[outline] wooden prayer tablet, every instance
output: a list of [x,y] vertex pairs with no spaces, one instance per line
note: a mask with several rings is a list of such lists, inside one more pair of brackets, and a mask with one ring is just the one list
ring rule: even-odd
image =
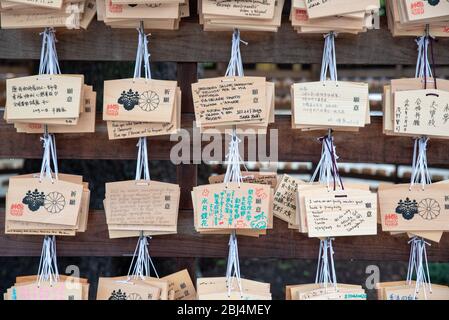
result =
[[39,75],[8,79],[6,87],[6,103],[4,117],[7,123],[14,124],[17,132],[30,133],[43,133],[46,124],[49,133],[88,133],[95,132],[96,98],[96,94],[91,86],[84,84],[84,75],[60,74],[43,74]]
[[51,283],[48,281],[42,281],[38,283],[38,275],[31,275],[33,276],[16,277],[16,283],[12,287],[7,289],[7,291],[4,295],[4,300],[88,300],[89,290],[89,284],[86,279],[78,278],[76,277],[60,275],[58,281]]
[[[331,234],[343,236],[357,235],[358,233],[375,234],[377,229],[376,225],[377,221],[376,208],[375,194],[370,193],[369,184],[345,184],[344,190],[333,190],[325,185],[316,183],[310,184],[297,184],[296,205],[296,211],[294,217],[291,218],[290,228],[297,229],[302,233],[306,233],[310,232],[309,225],[313,228],[311,236],[321,237],[324,234]],[[331,201],[331,205],[312,206],[311,201],[315,200],[319,201]],[[338,211],[342,211],[339,215],[331,219],[330,217]],[[332,212],[328,215],[326,211],[331,208]],[[338,218],[339,223],[334,223],[334,218]],[[371,209],[365,206],[370,203]],[[359,214],[353,214],[356,210]],[[343,202],[339,205],[338,206],[338,202]],[[338,196],[343,198],[336,198]]]
[[[151,278],[141,279],[137,279],[127,276],[122,277],[106,278],[100,277],[99,279],[96,300],[168,300],[168,290],[169,284],[167,280],[162,280]],[[165,299],[161,299],[163,295]]]
[[227,285],[226,277],[219,277],[215,278],[197,278],[197,299],[200,300],[270,300],[272,299],[270,291],[270,284],[268,283],[259,282],[245,279],[240,279],[242,287],[242,290],[238,287],[236,278],[231,278],[230,284],[231,286],[230,295]]
[[[449,88],[449,80],[428,78],[426,80],[419,78],[408,78],[403,79],[395,79],[391,80],[391,85],[384,86],[383,113],[384,113],[383,124],[384,133],[387,135],[408,136],[413,137],[424,135],[434,139],[445,139],[449,138],[449,134],[445,126],[449,120],[449,100],[448,96]],[[434,88],[436,83],[437,89]]]
[[290,15],[290,19],[295,30],[299,33],[320,33],[322,34],[331,32],[355,34],[369,30],[374,28],[374,15],[379,13],[380,5],[380,0],[364,0],[360,1],[334,0],[327,1],[315,0],[310,1],[302,0],[293,0]]
[[168,298],[171,300],[196,300],[196,290],[191,278],[187,269],[185,269],[180,271],[166,276],[160,279],[169,281],[169,295],[171,292],[172,299]]
[[295,224],[296,220],[297,191],[298,185],[306,183],[302,180],[296,179],[286,174],[284,174],[280,179],[274,194],[273,203],[273,215],[278,218],[291,224]]
[[292,86],[292,90],[293,104],[292,103],[293,125],[296,128],[311,128],[315,127],[334,128],[355,128],[364,127],[369,121],[369,101],[368,84],[339,81],[340,82],[326,81],[318,81],[320,82],[297,83]]
[[318,284],[290,285],[286,286],[286,300],[367,300],[367,295],[365,291],[362,287],[363,286],[355,285],[342,284],[338,283],[336,286],[329,284],[326,286]]
[[261,77],[231,77],[224,77],[205,79],[201,79],[196,83],[192,84],[192,93],[195,111],[196,125],[202,129],[202,133],[212,132],[210,133],[222,132],[235,126],[242,131],[253,130],[257,133],[259,129],[266,131],[268,124],[274,122],[274,84],[266,82],[265,78]]
[[[277,185],[277,174],[274,172],[267,172],[247,171],[242,171],[242,176],[243,182],[247,183],[260,184],[265,184],[271,186],[274,190]],[[210,184],[223,183],[225,177],[224,173],[220,175],[216,175],[210,176],[208,180]]]
[[204,31],[231,31],[237,28],[242,31],[255,31],[276,32],[281,25],[282,11],[285,0],[276,0],[254,1],[249,2],[234,0],[227,1],[209,0],[199,0],[198,4],[199,18],[200,23],[204,26]]
[[91,86],[84,85],[83,94],[82,112],[80,113],[79,117],[71,121],[68,119],[63,119],[62,123],[52,123],[53,119],[37,119],[17,120],[13,121],[15,127],[17,132],[26,133],[44,133],[45,124],[49,133],[91,133],[95,132],[96,104],[96,92],[93,91]]
[[134,79],[123,79],[106,81],[104,89],[103,119],[107,121],[108,136],[110,140],[166,135],[170,135],[179,131],[181,123],[181,92],[175,81],[155,80],[140,78]]
[[449,228],[449,206],[447,202],[449,198],[449,184],[445,183],[435,183],[426,186],[423,190],[421,186],[416,185],[411,188],[409,184],[400,184],[393,187],[379,189],[378,195],[382,226],[383,231],[447,231]]
[[179,185],[149,180],[129,180],[131,181],[112,182],[106,184],[106,190],[104,206],[110,238],[137,237],[143,231],[145,235],[152,235],[175,234],[177,231],[177,226],[180,192]]
[[388,23],[388,27],[394,36],[424,36],[428,26],[429,34],[436,37],[449,37],[449,5],[447,1],[423,1],[401,0],[388,0],[386,3],[386,7]]
[[2,29],[12,29],[33,28],[60,27],[70,29],[87,29],[94,17],[97,11],[97,0],[79,0],[75,1],[63,0],[15,0],[13,1],[1,0],[0,3],[2,11],[0,13],[1,18],[0,23]]
[[55,176],[53,181],[48,177],[44,177],[41,182],[38,174],[34,174],[10,177],[9,186],[6,198],[5,223],[5,233],[10,234],[49,235],[60,235],[73,236],[78,232],[86,232],[89,210],[90,191],[87,183],[83,182],[81,176],[69,175],[60,173],[57,180]]
[[394,282],[390,282],[378,283],[376,286],[378,300],[449,300],[449,287],[435,284],[431,284],[432,290],[428,288],[421,287],[417,290],[415,281],[398,281]]
[[192,192],[192,198],[194,206],[194,216],[195,226],[198,232],[213,230],[225,230],[229,231],[234,229],[255,230],[264,230],[272,228],[272,205],[273,191],[269,185],[244,183],[220,183],[195,187]]
[[142,22],[145,29],[160,30],[174,30],[179,29],[179,25],[181,18],[190,16],[189,4],[188,0],[172,0],[164,1],[142,0],[131,1],[127,0],[98,0],[97,14],[98,20],[113,28],[139,28]]

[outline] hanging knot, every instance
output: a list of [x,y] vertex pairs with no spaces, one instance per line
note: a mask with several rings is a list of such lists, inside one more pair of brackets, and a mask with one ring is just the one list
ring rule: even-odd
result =
[[[43,142],[43,152],[40,175],[39,179],[42,183],[43,177],[50,178],[53,183],[53,173],[57,181],[58,177],[58,166],[57,161],[56,144],[54,134],[46,134],[39,139]],[[53,163],[53,171],[51,166]]]
[[339,171],[337,162],[339,158],[336,152],[336,148],[334,144],[333,139],[332,132],[329,130],[329,134],[325,136],[318,139],[322,144],[322,149],[321,158],[310,180],[310,184],[311,183],[315,182],[317,176],[319,175],[318,181],[321,183],[326,185],[329,190],[331,182],[332,181],[333,186],[333,190],[336,191],[337,189],[337,184],[344,191],[344,187]]
[[56,240],[55,236],[45,236],[43,242],[40,260],[37,275],[37,283],[39,287],[42,282],[49,282],[51,286],[56,283],[59,279],[59,274],[57,264],[56,244]]
[[325,82],[327,79],[327,74],[329,71],[329,76],[331,81],[338,81],[337,68],[336,60],[335,43],[335,35],[334,31],[324,35],[325,40],[323,52],[322,62],[320,76],[320,81]]
[[430,243],[424,240],[423,238],[415,236],[408,242],[411,246],[410,255],[407,274],[407,281],[410,285],[415,274],[416,280],[414,295],[415,300],[421,289],[423,289],[424,297],[427,300],[427,291],[432,292],[432,289],[430,275],[428,264],[427,253],[426,246],[430,246]]
[[412,166],[412,171],[410,185],[410,191],[415,184],[421,184],[422,189],[424,190],[425,186],[432,183],[430,173],[428,169],[427,156],[427,146],[429,141],[429,137],[421,137],[416,139],[415,140],[413,153]]
[[143,231],[142,231],[136,246],[128,273],[128,279],[141,279],[143,280],[147,277],[151,277],[151,270],[153,270],[157,278],[159,278],[159,276],[149,253],[149,241],[152,238],[144,235]]
[[335,269],[334,258],[334,252],[332,244],[334,238],[328,238],[320,240],[320,244],[318,258],[317,270],[315,282],[316,284],[320,284],[322,287],[326,288],[330,285],[337,287],[337,281]]
[[142,170],[143,172],[143,179],[148,181],[151,179],[150,175],[149,166],[148,151],[147,142],[147,138],[145,137],[140,137],[137,144],[138,152],[137,158],[136,171],[135,180],[142,180]]

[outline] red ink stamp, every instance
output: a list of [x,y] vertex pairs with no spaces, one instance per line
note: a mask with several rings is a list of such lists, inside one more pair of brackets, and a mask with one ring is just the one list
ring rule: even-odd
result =
[[238,219],[237,221],[236,219],[235,228],[245,228],[246,226],[246,224],[244,220],[240,219]]
[[295,19],[301,21],[307,21],[309,20],[307,12],[307,10],[301,9],[296,9],[295,12]]
[[392,214],[386,214],[384,219],[385,221],[385,226],[388,226],[393,227],[398,226],[398,215],[394,213]]
[[10,214],[13,216],[21,216],[23,215],[24,205],[19,203],[15,203],[17,204],[12,204],[10,208]]
[[267,194],[265,193],[263,188],[260,188],[256,189],[256,197],[260,198],[261,199],[265,199],[267,198]]
[[31,129],[42,129],[43,125],[42,127],[42,124],[35,124],[31,123],[27,126]]
[[110,0],[109,3],[109,11],[112,13],[122,13],[123,9],[123,5],[114,4],[113,5],[112,0]]
[[411,13],[414,15],[423,15],[424,13],[424,2],[422,1],[418,1],[411,3]]
[[107,109],[106,111],[107,115],[112,116],[118,116],[119,110],[119,106],[116,104],[109,104],[108,106],[107,104]]

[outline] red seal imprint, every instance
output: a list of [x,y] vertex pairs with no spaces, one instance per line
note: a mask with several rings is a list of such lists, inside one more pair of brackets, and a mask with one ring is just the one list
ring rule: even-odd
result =
[[398,225],[398,215],[394,213],[393,214],[389,214],[385,215],[385,219],[384,217],[385,222],[385,226],[387,226],[394,227]]
[[42,125],[40,124],[36,124],[30,123],[29,126],[30,129],[41,129],[42,127]]
[[238,228],[245,228],[246,226],[245,222],[241,219],[240,219],[236,220],[236,222],[235,227]]
[[423,15],[424,13],[424,2],[422,1],[416,1],[411,4],[411,13],[414,15]]
[[24,205],[19,203],[15,203],[17,204],[12,204],[10,208],[10,214],[14,216],[21,216],[23,215]]
[[303,21],[307,21],[308,19],[308,17],[307,10],[301,9],[296,9],[295,12],[295,16],[296,20]]
[[256,197],[262,199],[262,200],[267,198],[267,194],[265,193],[263,188],[257,188],[256,191]]
[[109,11],[112,13],[121,13],[123,10],[123,5],[113,4],[112,1],[109,1]]
[[118,116],[119,110],[119,106],[116,104],[109,104],[108,106],[107,104],[107,109],[106,111],[107,115],[114,116]]

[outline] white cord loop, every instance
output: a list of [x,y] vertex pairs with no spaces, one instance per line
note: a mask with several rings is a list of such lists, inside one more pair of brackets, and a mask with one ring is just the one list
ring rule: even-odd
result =
[[[38,287],[44,281],[49,282],[51,286],[59,280],[59,274],[57,265],[56,244],[56,239],[54,235],[50,236],[46,235],[43,240],[43,244],[37,276]],[[42,43],[39,70],[39,75],[48,74],[61,74],[56,48],[56,43],[55,30],[52,28],[45,28],[44,32],[40,33],[42,36]],[[40,174],[38,179],[41,183],[44,178],[49,178],[53,182],[58,179],[58,167],[57,160],[55,136],[48,133],[48,126],[44,125],[44,135],[40,138],[43,142],[43,154]],[[53,172],[51,166],[52,162],[54,171]]]
[[416,281],[414,295],[415,300],[422,287],[423,291],[424,297],[427,301],[427,293],[432,292],[432,288],[429,269],[427,255],[426,246],[430,246],[430,243],[426,242],[423,238],[415,237],[408,242],[411,246],[410,255],[408,267],[407,278],[407,282],[410,286],[415,273]]
[[[138,78],[142,78],[142,65],[143,63],[144,75],[145,79],[151,79],[151,71],[149,59],[150,55],[148,49],[148,35],[145,34],[144,29],[143,22],[141,22],[140,26],[141,27],[137,29],[138,33],[138,45],[135,64],[134,75],[134,80]],[[144,180],[150,180],[150,177],[148,161],[147,137],[140,137],[137,145],[138,149],[138,153],[136,171],[135,180],[140,180],[142,175],[142,169],[144,172]]]
[[144,29],[143,22],[141,22],[140,28],[137,29],[138,33],[138,46],[136,56],[135,66],[134,73],[134,79],[142,78],[142,65],[143,63],[144,75],[144,79],[151,79],[150,56],[148,47],[149,43],[148,38],[149,35],[145,34]]
[[146,236],[141,232],[131,263],[128,273],[128,280],[135,279],[141,279],[143,280],[147,277],[151,277],[151,269],[153,270],[157,278],[159,278],[157,271],[149,253],[149,241],[147,241],[152,239]]
[[[236,126],[233,126],[228,154],[226,155],[227,163],[227,167],[224,182],[226,186],[231,182],[236,182],[240,185],[243,181],[240,165],[243,164],[243,160],[240,155],[239,148],[240,139],[238,138]],[[237,238],[236,231],[234,230],[230,233],[229,245],[229,249],[226,274],[226,283],[228,290],[228,296],[230,296],[233,288],[233,281],[236,279],[241,296],[243,296],[243,291],[241,281],[240,267],[239,260]],[[231,56],[225,75],[227,77],[244,76],[243,66],[240,49],[240,41],[246,45],[248,44],[240,39],[240,31],[236,28],[233,33],[232,40]]]
[[244,43],[246,46],[248,43],[240,39],[240,33],[239,29],[235,29],[233,33],[232,39],[232,43],[231,56],[225,75],[226,76],[244,76],[243,65],[241,55],[240,46],[240,42]]
[[334,261],[334,252],[332,244],[333,238],[327,238],[320,241],[320,245],[318,259],[317,270],[315,282],[316,284],[320,284],[322,287],[326,288],[330,285],[336,288],[337,286],[337,281],[335,268]]
[[[313,183],[316,179],[317,175],[319,183],[326,185],[328,190],[337,190],[337,187],[344,191],[344,187],[339,173],[337,160],[340,159],[336,153],[336,149],[333,138],[331,129],[327,135],[319,139],[322,143],[322,149],[321,158],[314,173],[310,179],[310,183]],[[331,189],[331,183],[332,182],[333,186]]]
[[327,80],[327,75],[329,71],[329,76],[331,81],[338,81],[337,66],[336,62],[335,41],[336,36],[334,32],[330,32],[323,37],[325,37],[325,41],[323,53],[321,70],[320,77],[320,81],[322,82]]
[[[56,149],[55,135],[46,133],[41,139],[43,142],[43,154],[40,174],[39,179],[40,183],[45,178],[49,178],[54,183],[54,177],[57,181],[58,177],[58,169]],[[51,166],[52,162],[54,170],[52,170]]]
[[[40,61],[39,70],[39,74],[61,74],[56,48],[56,43],[55,30],[52,28],[45,28],[44,32],[40,33],[42,36],[42,43]],[[53,163],[55,178],[58,179],[58,171],[55,138],[53,134],[48,134],[48,126],[44,125],[44,134],[42,138],[44,151],[43,156],[40,175],[40,182],[45,177],[50,178],[53,183],[53,178],[51,166],[51,161]]]
[[415,78],[433,78],[432,68],[429,59],[429,36],[425,35],[415,40],[418,46],[418,56],[416,65]]
[[[149,243],[152,237],[145,236],[142,230],[136,246],[128,273],[128,280],[132,278],[135,279],[139,278],[143,279],[151,276],[151,270],[152,268],[157,278],[159,278],[159,276],[149,253]],[[142,78],[142,63],[143,65],[145,79],[151,79],[150,56],[148,48],[148,35],[145,35],[143,23],[142,21],[138,30],[138,45],[135,64],[134,75],[134,80],[138,78]],[[151,180],[149,168],[147,138],[142,136],[138,141],[137,146],[138,150],[135,180],[142,180],[142,171],[143,173],[143,179],[147,181]]]
[[59,274],[57,265],[56,252],[56,243],[55,236],[45,236],[44,238],[40,261],[37,276],[37,281],[38,287],[44,281],[49,282],[51,286],[55,283],[59,281]]
[[421,184],[422,190],[426,188],[424,186],[432,183],[430,174],[428,169],[427,158],[427,147],[429,138],[425,137],[415,139],[412,167],[412,172],[410,186],[410,191],[415,184]]
[[55,42],[56,44],[55,30],[52,28],[45,28],[44,32],[39,34],[43,36],[42,44],[40,62],[39,70],[39,74],[59,74],[61,73],[59,65],[56,47]]
[[233,287],[233,283],[236,278],[237,282],[238,288],[242,296],[243,290],[241,280],[240,268],[239,259],[238,248],[237,237],[235,231],[231,233],[229,241],[229,249],[227,265],[226,278],[226,283],[228,290],[228,295],[230,298]]
[[138,149],[137,163],[136,167],[136,171],[135,180],[141,180],[142,178],[142,170],[143,172],[143,179],[147,181],[151,180],[150,179],[150,174],[148,160],[149,162],[148,157],[147,140],[145,137],[141,137],[136,145]]

